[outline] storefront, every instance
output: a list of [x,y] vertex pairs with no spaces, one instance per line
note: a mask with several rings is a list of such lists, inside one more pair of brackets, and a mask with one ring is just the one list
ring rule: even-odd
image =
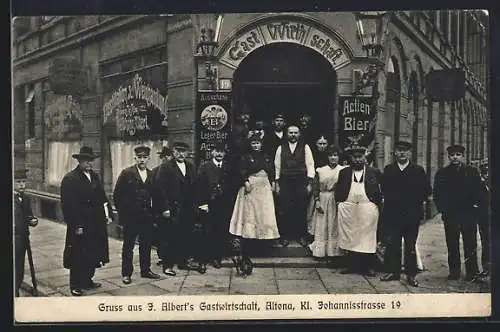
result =
[[[235,118],[244,109],[251,112],[252,121],[262,120],[270,131],[271,117],[278,112],[284,113],[288,124],[296,123],[301,114],[311,115],[314,135],[323,135],[342,148],[353,142],[363,144],[373,151],[375,166],[381,169],[392,160],[392,150],[395,140],[403,139],[414,143],[414,161],[424,166],[431,180],[438,168],[446,164],[446,146],[455,143],[466,145],[468,161],[484,160],[488,155],[486,92],[477,72],[472,72],[466,61],[479,61],[480,53],[468,51],[470,45],[466,43],[468,30],[443,34],[437,16],[464,15],[450,12],[395,12],[390,15],[383,37],[376,75],[371,75],[372,63],[360,37],[360,23],[352,12],[195,14],[125,17],[95,16],[54,18],[16,41],[14,63],[15,161],[25,163],[30,172],[28,183],[31,189],[57,202],[60,178],[75,165],[71,156],[85,143],[102,156],[93,163],[110,195],[119,172],[133,163],[133,147],[140,143],[152,147],[150,168],[159,163],[156,151],[175,140],[190,144],[195,162],[209,157],[207,152],[216,141],[228,141]],[[87,77],[84,92],[77,96],[53,93],[49,80],[49,62],[61,55],[71,56],[78,60]],[[462,99],[449,102],[430,101],[424,80],[430,71],[447,68],[461,68],[466,72],[467,89]],[[212,54],[204,54],[198,47],[203,39],[213,41]],[[358,85],[368,79],[372,84],[360,89]],[[202,30],[214,32],[211,36],[203,35]]]

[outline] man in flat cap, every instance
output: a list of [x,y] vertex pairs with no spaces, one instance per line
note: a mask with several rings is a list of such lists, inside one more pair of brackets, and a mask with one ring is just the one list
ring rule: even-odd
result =
[[221,142],[215,144],[211,151],[212,159],[208,160],[200,165],[198,172],[197,184],[198,202],[199,206],[207,205],[208,211],[205,227],[206,240],[204,250],[206,254],[206,260],[210,261],[215,268],[220,268],[222,259],[228,250],[227,246],[229,242],[229,222],[232,205],[228,196],[228,168],[227,161],[224,159],[226,152],[225,144]]
[[384,256],[384,262],[386,274],[381,277],[382,281],[400,280],[401,264],[401,243],[404,238],[404,259],[407,281],[410,286],[418,287],[418,283],[415,278],[417,273],[417,260],[416,245],[420,223],[423,218],[423,203],[428,200],[432,190],[423,167],[410,161],[412,147],[411,143],[404,141],[398,141],[395,145],[395,161],[385,167],[382,177],[382,191],[384,195],[384,233],[386,240],[386,250]]
[[[155,181],[156,175],[161,164],[165,163],[172,159],[172,153],[171,149],[167,146],[163,146],[161,150],[157,152],[161,160],[160,165],[155,166],[152,170],[153,188],[153,208],[158,218],[158,210],[157,212],[155,207],[155,203],[158,197],[158,193],[156,189]],[[155,245],[157,249],[157,254],[159,259],[160,259],[157,263],[158,266],[162,266],[161,253],[160,247],[162,246],[162,242],[167,237],[163,233],[159,228],[154,237],[153,245]]]
[[161,249],[163,266],[163,272],[167,275],[175,277],[176,273],[173,269],[175,263],[181,269],[196,270],[200,271],[200,265],[195,262],[193,258],[194,253],[193,248],[194,244],[190,241],[196,216],[196,170],[194,165],[186,159],[189,148],[188,145],[182,142],[175,142],[172,147],[173,155],[173,159],[165,163],[161,164],[155,178],[155,185],[159,195],[158,201],[155,209],[160,212],[163,217],[163,221],[168,225],[169,233],[169,239]]
[[277,147],[284,143],[286,140],[286,134],[284,131],[286,124],[284,117],[282,113],[276,113],[274,117],[272,125],[273,125],[273,132],[268,134],[264,136],[262,151],[272,158],[275,154]]
[[438,211],[442,213],[448,253],[449,280],[458,280],[461,275],[461,264],[459,246],[460,235],[462,235],[464,251],[466,277],[466,281],[473,281],[477,279],[478,272],[477,251],[477,207],[480,203],[482,186],[480,175],[476,168],[465,164],[465,148],[460,145],[453,145],[447,148],[448,158],[451,163],[435,172],[433,198]]
[[118,177],[113,194],[115,204],[118,211],[119,222],[123,227],[122,268],[122,281],[126,284],[130,284],[133,271],[133,251],[137,237],[139,238],[139,256],[141,277],[152,279],[160,279],[159,275],[151,271],[151,249],[153,240],[153,236],[156,231],[154,227],[155,220],[152,208],[153,186],[152,171],[147,168],[147,163],[150,157],[150,148],[146,146],[142,145],[134,148],[135,156],[135,164],[123,170]]
[[299,127],[301,134],[301,140],[306,144],[310,146],[314,146],[315,142],[315,135],[313,131],[312,124],[313,120],[311,115],[307,113],[304,113],[300,115],[299,120]]
[[78,161],[78,166],[63,177],[61,184],[61,204],[64,219],[67,225],[66,240],[64,252],[64,267],[70,270],[70,288],[72,296],[82,296],[84,289],[95,289],[102,285],[92,281],[96,268],[100,267],[109,262],[107,224],[112,222],[108,199],[98,175],[92,169],[92,162],[99,156],[94,154],[91,147],[82,146],[79,153],[72,156]]
[[14,229],[15,239],[14,237],[15,249],[14,257],[15,259],[15,296],[18,297],[21,284],[24,278],[26,252],[29,245],[29,227],[35,227],[38,223],[38,219],[33,214],[29,198],[25,196],[26,180],[26,176],[27,170],[23,169],[19,169],[14,171]]
[[347,252],[347,268],[340,273],[357,273],[369,276],[375,276],[373,265],[375,261],[374,256],[376,252],[378,220],[382,199],[378,170],[366,165],[366,148],[362,146],[352,146],[346,149],[350,155],[350,165],[340,171],[335,190],[335,199],[338,204],[339,247]]

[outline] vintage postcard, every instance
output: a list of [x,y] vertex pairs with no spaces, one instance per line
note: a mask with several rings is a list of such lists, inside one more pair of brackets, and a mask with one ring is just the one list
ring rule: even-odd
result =
[[16,323],[73,322],[382,318],[487,317],[491,315],[490,253],[490,161],[489,58],[489,19],[487,10],[460,10],[422,11],[304,12],[133,15],[33,16],[12,18],[13,153],[14,315]]

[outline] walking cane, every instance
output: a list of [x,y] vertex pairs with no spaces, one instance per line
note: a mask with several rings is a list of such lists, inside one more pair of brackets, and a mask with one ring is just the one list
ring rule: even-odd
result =
[[27,240],[27,251],[28,259],[30,270],[33,288],[32,293],[34,296],[38,296],[37,283],[36,277],[35,275],[35,271],[32,254],[31,246],[29,238]]

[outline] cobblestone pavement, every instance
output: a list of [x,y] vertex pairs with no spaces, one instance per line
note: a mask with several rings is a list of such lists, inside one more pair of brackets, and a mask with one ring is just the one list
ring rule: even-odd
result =
[[[256,266],[253,274],[245,279],[238,276],[228,262],[224,262],[222,269],[215,269],[209,266],[206,274],[202,275],[194,271],[177,271],[177,276],[171,278],[161,273],[161,268],[156,265],[156,253],[152,253],[152,270],[162,275],[160,280],[142,279],[138,271],[138,250],[137,245],[134,254],[135,269],[131,284],[126,285],[121,282],[121,241],[113,238],[109,238],[110,263],[96,271],[94,280],[102,283],[102,287],[92,291],[85,291],[86,296],[150,295],[243,294],[312,294],[345,293],[451,293],[490,292],[489,281],[479,284],[462,280],[449,282],[446,278],[448,273],[446,247],[443,226],[439,215],[427,222],[421,227],[418,244],[424,264],[425,270],[416,277],[421,286],[417,288],[408,286],[403,278],[399,281],[381,282],[378,277],[366,277],[358,275],[341,275],[338,269],[332,269],[308,257],[285,257],[255,258]],[[66,229],[65,225],[40,218],[38,226],[31,231],[31,238],[39,295],[52,297],[70,296],[69,283],[69,270],[62,267],[62,257]],[[28,264],[26,262],[26,273],[21,296],[31,296],[29,292],[31,281]]]

